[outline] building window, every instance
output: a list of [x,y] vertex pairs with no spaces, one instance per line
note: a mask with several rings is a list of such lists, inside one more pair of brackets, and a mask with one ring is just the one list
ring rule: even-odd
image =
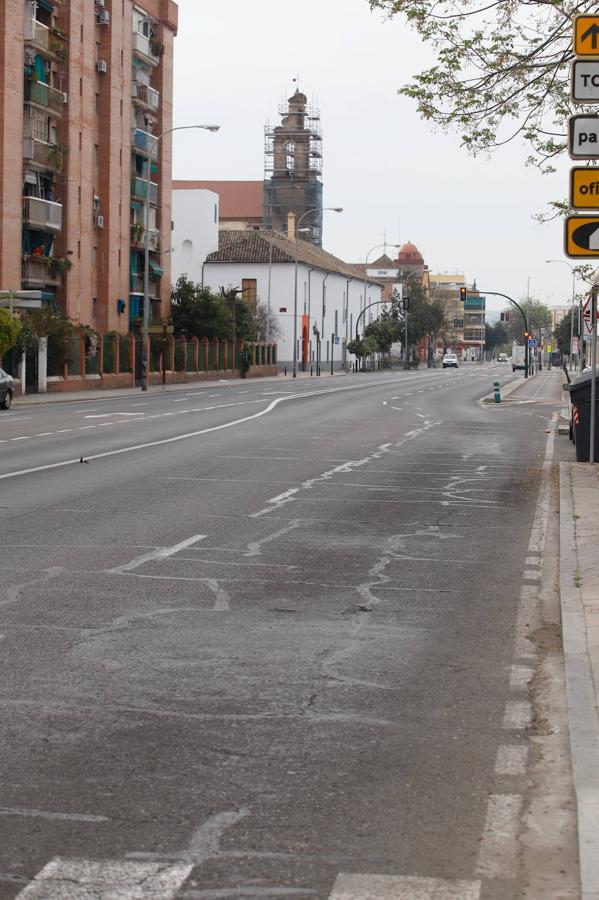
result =
[[242,298],[246,301],[256,303],[257,299],[257,279],[242,279]]

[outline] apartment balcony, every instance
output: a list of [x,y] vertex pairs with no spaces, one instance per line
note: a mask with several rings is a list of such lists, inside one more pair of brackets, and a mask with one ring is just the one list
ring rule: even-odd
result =
[[35,197],[27,196],[23,198],[23,225],[38,230],[54,232],[61,231],[62,227],[62,216],[63,208],[61,204]]
[[[153,182],[147,182],[146,180],[139,178],[133,178],[131,184],[131,195],[138,199],[145,200],[147,194],[151,204],[158,205],[158,184]],[[149,188],[149,195],[148,192],[148,186]]]
[[158,111],[160,108],[160,93],[148,85],[143,84],[133,81],[132,84],[132,96],[135,103],[153,111]]
[[26,138],[24,141],[24,148],[23,155],[25,160],[29,162],[34,162],[46,168],[59,173],[63,171],[64,153],[62,148],[57,145],[37,140],[33,138]]
[[59,286],[61,278],[60,273],[49,268],[48,258],[31,255],[26,255],[23,257],[22,270],[22,285],[23,289],[34,289],[43,288],[47,286]]
[[[137,249],[145,249],[145,233],[143,227],[134,223],[131,227],[131,244]],[[161,233],[158,229],[150,229],[148,237],[149,249],[152,251],[157,251],[160,249]]]
[[42,55],[48,58],[62,62],[66,60],[65,39],[66,35],[58,29],[52,27],[52,29],[33,18],[26,19],[24,31],[25,44],[34,48]]
[[484,343],[485,339],[485,328],[468,328],[464,327],[463,338],[464,343]]
[[131,274],[130,279],[130,293],[135,294],[144,294],[144,278],[143,274]]
[[61,117],[63,111],[63,107],[67,101],[67,95],[63,92],[47,84],[37,81],[26,79],[25,84],[25,101],[33,103],[49,111],[53,117],[57,118]]
[[464,309],[471,311],[484,311],[486,303],[486,298],[482,297],[468,297],[464,303]]
[[136,151],[140,151],[154,159],[158,159],[158,143],[156,140],[156,136],[141,129],[135,127],[132,134],[132,145]]
[[147,65],[154,66],[158,66],[160,62],[160,55],[158,45],[147,37],[139,32],[135,31],[132,36],[132,50],[134,55]]

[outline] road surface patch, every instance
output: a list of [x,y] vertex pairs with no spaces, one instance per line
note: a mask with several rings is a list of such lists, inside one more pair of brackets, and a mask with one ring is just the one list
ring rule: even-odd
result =
[[328,900],[480,900],[481,881],[449,880],[411,876],[365,875],[339,874]]

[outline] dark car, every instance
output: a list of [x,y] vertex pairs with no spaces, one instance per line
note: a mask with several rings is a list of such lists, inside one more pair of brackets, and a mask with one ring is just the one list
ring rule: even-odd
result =
[[12,377],[2,369],[0,369],[0,408],[5,409],[10,409],[14,390],[14,382]]

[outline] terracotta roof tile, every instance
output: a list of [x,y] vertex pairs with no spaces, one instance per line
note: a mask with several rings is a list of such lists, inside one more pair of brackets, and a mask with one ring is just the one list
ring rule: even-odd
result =
[[[232,231],[220,230],[219,235],[219,250],[208,255],[205,263],[269,263],[295,263],[296,242],[291,241],[284,235],[275,231]],[[297,246],[298,260],[303,263],[325,271],[355,278],[357,274],[354,267],[320,248],[300,239]]]

